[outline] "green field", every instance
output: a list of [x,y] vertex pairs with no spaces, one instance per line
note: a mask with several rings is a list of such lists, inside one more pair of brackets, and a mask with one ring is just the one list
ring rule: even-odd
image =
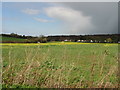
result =
[[2,42],[17,42],[15,41],[19,42],[23,42],[27,40],[25,39],[18,38],[12,37],[7,37],[3,36],[1,37],[0,35],[0,40],[2,40]]
[[39,44],[9,44],[11,45],[7,44],[2,45],[2,50],[3,70],[3,87],[18,88],[26,87],[27,88],[33,87],[42,88],[95,88],[93,87],[100,88],[106,87],[109,88],[113,88],[118,87],[118,79],[117,75],[118,63],[118,44],[93,44],[87,43],[89,44],[79,43],[62,43],[64,44],[56,43],[57,44],[46,43],[45,45]]

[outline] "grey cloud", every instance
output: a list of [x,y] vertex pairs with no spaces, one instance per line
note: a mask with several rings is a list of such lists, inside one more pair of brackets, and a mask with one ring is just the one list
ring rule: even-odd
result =
[[61,7],[55,6],[57,7],[50,7],[45,9],[46,13],[49,17],[55,18],[61,21],[62,21],[62,26],[64,30],[62,30],[65,35],[65,33],[68,34],[78,34],[83,33],[87,34],[85,33],[89,31],[93,28],[95,27],[93,26],[91,21],[91,17],[82,15],[82,12],[81,11],[70,9],[72,8]]
[[118,3],[116,2],[76,2],[78,3],[74,2],[65,2],[61,3],[56,3],[59,4],[60,4],[64,6],[69,7],[76,10],[84,12],[82,13],[87,16],[91,16],[92,18],[92,23],[97,27],[95,28],[89,32],[86,33],[91,34],[95,34],[110,33],[118,33]]

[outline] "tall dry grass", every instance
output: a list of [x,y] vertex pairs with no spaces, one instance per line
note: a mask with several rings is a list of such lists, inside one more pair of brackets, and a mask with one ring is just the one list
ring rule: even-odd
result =
[[[81,56],[81,53],[77,53],[76,57],[71,57],[71,54],[66,50],[68,50],[67,46],[63,46],[63,50],[62,53],[60,53],[61,56],[59,58],[53,57],[57,54],[50,56],[52,51],[53,52],[55,51],[48,46],[47,50],[43,52],[43,47],[39,46],[36,47],[38,48],[32,48],[28,46],[28,47],[25,48],[21,54],[24,53],[24,57],[19,58],[18,57],[20,54],[14,52],[13,53],[14,49],[12,46],[9,50],[8,55],[8,65],[4,67],[3,68],[2,76],[3,78],[2,84],[3,82],[4,87],[15,87],[15,86],[19,87],[23,86],[28,87],[50,88],[116,88],[119,86],[117,80],[118,67],[116,64],[107,67],[105,61],[106,63],[106,58],[108,55],[105,50],[101,55],[96,55],[95,52],[89,56],[91,57],[87,60],[90,60],[91,61],[87,68],[86,65],[87,67],[86,63],[82,63],[85,61],[80,61],[83,56]],[[82,67],[86,66],[86,70],[82,70],[82,68]],[[116,60],[119,58],[115,58],[115,63],[120,60]],[[3,57],[3,62],[5,61],[5,57]],[[71,61],[68,59],[73,58]],[[56,60],[60,60],[59,62]],[[79,66],[81,67],[81,68],[80,70]],[[19,60],[22,59],[23,58],[23,60]],[[76,65],[79,64],[81,64],[80,65]],[[110,80],[112,79],[113,81]]]

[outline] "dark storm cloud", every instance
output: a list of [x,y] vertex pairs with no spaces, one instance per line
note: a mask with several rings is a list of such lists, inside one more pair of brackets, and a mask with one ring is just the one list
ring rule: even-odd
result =
[[92,29],[94,30],[89,30],[91,31],[87,33],[91,34],[95,34],[110,33],[118,33],[118,3],[116,2],[68,2],[70,3],[66,2],[62,2],[64,3],[58,3],[61,4],[64,6],[66,6],[79,11],[82,11],[84,15],[89,16],[93,17],[92,18],[92,22],[95,26],[97,28]]

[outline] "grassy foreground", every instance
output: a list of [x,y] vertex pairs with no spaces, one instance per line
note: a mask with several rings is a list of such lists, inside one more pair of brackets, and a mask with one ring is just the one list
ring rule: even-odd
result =
[[109,88],[113,88],[118,87],[118,79],[117,75],[118,69],[118,44],[105,44],[75,43],[66,43],[62,42],[60,43],[50,43],[30,44],[2,44],[2,50],[3,70],[3,87],[8,87],[13,88],[15,87],[19,88],[26,87],[51,88],[101,88],[105,87]]

